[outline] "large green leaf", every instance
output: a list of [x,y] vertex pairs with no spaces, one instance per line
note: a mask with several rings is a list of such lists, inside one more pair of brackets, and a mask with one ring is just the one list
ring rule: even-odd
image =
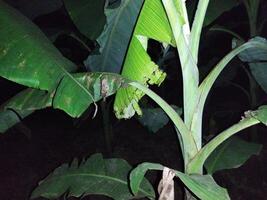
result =
[[115,93],[119,88],[123,87],[127,87],[127,82],[129,82],[119,75],[115,74],[107,73],[79,73],[72,76],[65,76],[60,83],[53,98],[53,107],[58,108],[63,110],[71,116],[74,117],[79,117],[90,105],[90,104],[100,100],[100,99],[105,98]]
[[[267,40],[264,38],[260,37],[256,37],[252,39],[255,41],[261,42],[264,45],[266,45],[266,49],[258,48],[255,47],[255,48],[248,49],[239,54],[239,58],[244,62],[246,62],[248,63],[252,74],[255,79],[264,91],[267,93]],[[233,47],[242,44],[242,41],[237,40],[233,40]]]
[[63,6],[63,4],[61,0],[29,0],[3,0],[5,1],[9,4],[16,8],[26,16],[31,19],[33,19],[38,16],[50,13],[57,10],[58,9]]
[[[223,188],[218,185],[217,184],[212,177],[213,176],[205,175],[188,175],[178,171],[174,170],[173,171],[175,172],[176,176],[180,178],[180,179],[187,187],[190,190],[199,198],[203,200],[212,200],[216,199],[221,200],[226,200],[230,199],[226,189]],[[145,173],[149,170],[163,170],[164,166],[160,165],[161,164],[149,163],[143,163],[139,165],[131,172],[130,177],[130,182],[131,188],[134,194],[139,190],[142,179],[143,180]]]
[[74,0],[63,0],[66,8],[70,16],[74,23],[82,34],[93,40],[97,38],[101,33],[104,27],[106,21],[104,13],[104,8],[105,0],[78,0],[80,1]]
[[55,89],[56,86],[65,74],[67,69],[70,71],[75,68],[73,63],[63,57],[60,53],[37,27],[25,17],[2,1],[0,1],[0,76],[1,76],[10,80],[27,86],[51,91]]
[[48,92],[35,89],[26,89],[15,96],[2,105],[0,111],[0,132],[3,133],[13,126],[21,121],[21,119],[25,118],[36,110],[45,108],[46,107],[50,107],[52,104],[52,97],[51,93],[48,93]]
[[[142,108],[142,116],[138,117],[138,121],[150,131],[154,133],[155,133],[160,129],[164,127],[169,121],[169,119],[164,110],[160,108]],[[182,109],[176,106],[172,106],[179,115],[183,114],[182,113]]]
[[122,64],[126,54],[127,50],[137,18],[141,7],[143,3],[143,0],[122,0],[119,7],[115,8],[105,8],[105,14],[107,18],[107,23],[104,30],[100,36],[97,40],[100,46],[100,55],[90,55],[86,61],[85,60],[85,65],[93,71],[102,71],[114,72],[119,73],[121,70]]
[[116,75],[111,74],[91,73],[77,74],[73,76],[69,72],[76,68],[71,62],[64,58],[36,26],[16,11],[0,1],[0,22],[4,25],[0,27],[0,76],[30,87],[38,88],[49,91],[53,98],[53,107],[62,109],[63,110],[73,117],[78,117],[86,110],[91,103],[106,97],[112,94],[121,86],[123,81],[121,77]]
[[[159,70],[158,66],[153,62],[147,53],[147,43],[149,38],[175,46],[175,42],[173,36],[172,31],[170,26],[163,6],[161,0],[146,0],[139,15],[135,29],[131,39],[123,66],[122,75],[132,80],[134,80],[143,84],[159,84],[163,81],[165,77],[165,73]],[[114,109],[118,118],[128,118],[134,115],[136,113],[141,114],[141,111],[138,102],[144,94],[131,87],[132,88],[122,89],[118,91],[115,100]]]
[[207,171],[209,174],[213,174],[215,172],[220,170],[227,169],[237,168],[244,164],[252,155],[257,155],[261,151],[262,145],[257,144],[249,142],[247,142],[237,137],[231,137],[231,138],[227,140],[218,147],[216,149],[208,158],[205,163],[205,167]]
[[[0,21],[1,25],[0,30],[0,75],[5,78],[27,86],[48,90],[49,92],[34,90],[30,89],[22,92],[13,98],[2,107],[1,114],[1,124],[3,127],[1,131],[4,131],[37,109],[40,109],[51,105],[53,95],[58,84],[66,71],[72,71],[76,68],[73,63],[64,58],[39,29],[26,18],[14,9],[7,5],[2,1],[0,1]],[[11,110],[7,111],[7,109],[13,109]]]
[[54,199],[59,197],[66,192],[66,197],[80,197],[91,194],[98,194],[107,196],[117,200],[122,200],[145,197],[152,199],[155,197],[154,190],[147,180],[142,181],[141,185],[135,196],[132,195],[128,186],[128,175],[132,167],[124,160],[120,159],[103,159],[102,154],[95,154],[88,159],[83,161],[79,165],[77,160],[73,161],[69,167],[68,164],[64,164],[58,168],[51,174],[45,178],[33,192],[31,198],[36,198],[41,196],[50,199]]
[[[78,73],[70,77],[68,76],[63,78],[55,91],[49,92],[44,91],[35,89],[28,89],[20,93],[14,97],[5,104],[0,111],[0,132],[3,132],[14,125],[27,116],[37,110],[52,106],[54,108],[62,109],[72,117],[78,117],[93,103],[109,96],[115,93],[118,88],[122,87],[127,86],[127,81],[120,76],[115,74],[105,73]],[[75,81],[72,80],[74,77]]]

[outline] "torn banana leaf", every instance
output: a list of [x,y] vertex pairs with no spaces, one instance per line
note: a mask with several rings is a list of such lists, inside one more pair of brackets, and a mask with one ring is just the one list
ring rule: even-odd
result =
[[[53,98],[53,107],[64,110],[68,114],[73,117],[77,117],[81,116],[84,111],[92,104],[113,94],[121,87],[127,87],[127,83],[128,81],[121,76],[117,74],[107,73],[102,73],[79,73],[72,76],[65,76],[60,83],[57,89]],[[72,80],[75,79],[75,81]]]
[[[146,0],[143,6],[137,21],[129,46],[126,56],[122,72],[123,76],[130,79],[141,83],[146,85],[151,84],[149,85],[155,84],[160,85],[165,78],[166,74],[160,70],[158,66],[152,61],[150,57],[147,53],[147,47],[148,39],[153,39],[162,43],[169,44],[175,47],[175,43],[172,32],[163,6],[161,0]],[[130,118],[137,112],[140,116],[141,110],[137,102],[142,98],[144,94],[132,87],[128,87],[130,88],[121,89],[117,92],[114,105],[114,110],[118,118]]]
[[150,199],[155,199],[154,189],[146,179],[143,180],[139,189],[135,195],[132,194],[128,186],[128,175],[132,167],[123,159],[103,159],[102,154],[95,154],[88,159],[83,161],[79,164],[76,158],[70,165],[64,164],[59,167],[42,181],[39,184],[32,194],[31,199],[39,197],[44,197],[50,199],[55,199],[66,193],[65,197],[83,197],[92,194],[104,195],[116,200],[122,200],[146,197]]
[[[115,74],[105,73],[79,73],[72,76],[64,77],[60,83],[55,91],[51,92],[44,91],[35,89],[28,89],[20,93],[14,97],[5,104],[0,111],[0,132],[4,132],[11,127],[30,114],[37,110],[49,107],[57,108],[63,110],[68,114],[73,117],[80,117],[87,108],[92,104],[113,94],[121,87],[127,87],[127,81],[119,75]],[[70,78],[74,78],[76,82],[75,82]]]

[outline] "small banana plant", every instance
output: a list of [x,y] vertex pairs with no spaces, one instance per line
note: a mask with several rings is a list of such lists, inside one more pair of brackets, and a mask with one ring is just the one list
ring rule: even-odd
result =
[[[246,112],[240,121],[220,133],[206,144],[202,144],[202,119],[206,99],[215,81],[222,71],[232,59],[243,51],[251,48],[267,50],[267,43],[253,39],[237,47],[230,52],[220,61],[214,67],[204,80],[200,83],[198,65],[198,58],[201,33],[209,0],[199,0],[192,24],[189,24],[188,13],[185,0],[144,0],[127,50],[121,75],[101,72],[97,73],[75,73],[75,65],[61,55],[50,43],[39,29],[14,9],[0,1],[0,60],[0,76],[15,82],[30,87],[1,106],[1,118],[6,120],[0,124],[12,125],[18,121],[17,113],[24,118],[35,110],[51,106],[63,110],[73,117],[78,117],[93,103],[97,109],[96,102],[116,93],[114,110],[118,118],[130,118],[136,113],[141,115],[142,111],[137,102],[146,94],[164,110],[174,124],[184,160],[184,172],[178,171],[156,163],[143,163],[137,166],[130,174],[130,191],[127,187],[127,174],[130,165],[120,160],[104,159],[99,155],[92,156],[89,160],[79,163],[75,159],[70,166],[65,165],[57,169],[44,180],[40,184],[33,193],[32,198],[41,196],[49,198],[56,198],[67,192],[68,196],[81,196],[94,193],[103,194],[118,200],[129,199],[146,196],[150,199],[155,199],[155,194],[151,191],[151,187],[144,178],[145,174],[148,170],[158,170],[163,171],[163,177],[158,189],[160,199],[174,199],[173,177],[178,177],[185,185],[185,199],[190,200],[198,198],[205,200],[225,200],[230,199],[227,190],[217,185],[211,175],[205,174],[203,169],[205,161],[217,147],[229,138],[244,129],[260,123],[267,124],[267,106],[260,106],[258,110]],[[183,117],[179,116],[175,110],[159,96],[147,87],[154,84],[160,85],[167,75],[152,61],[147,52],[148,39],[153,39],[163,44],[164,47],[171,46],[177,48],[179,56],[183,80]],[[132,2],[126,0],[122,3]]]

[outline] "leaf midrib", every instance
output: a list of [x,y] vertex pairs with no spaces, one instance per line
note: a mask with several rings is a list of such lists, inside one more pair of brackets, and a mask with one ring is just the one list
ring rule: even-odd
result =
[[118,13],[115,18],[115,21],[112,23],[110,23],[114,25],[112,27],[110,33],[108,36],[106,48],[105,48],[108,53],[104,54],[103,63],[102,61],[101,70],[102,72],[104,69],[104,67],[107,61],[107,58],[109,54],[110,50],[109,50],[111,47],[112,40],[111,39],[115,32],[115,27],[116,29],[118,22],[119,24],[120,17],[124,11],[124,10],[128,5],[130,1],[131,0],[126,0],[124,4],[120,5],[123,6],[119,9]]
[[[53,177],[50,179],[45,181],[44,183],[46,184],[50,182],[52,182],[56,179],[62,179],[66,178],[79,176],[90,177],[95,177],[100,178],[107,179],[111,180],[115,182],[119,182],[120,183],[128,186],[128,182],[124,181],[120,179],[109,176],[102,175],[98,174],[84,173],[72,173],[72,174],[56,176],[57,177]],[[148,196],[150,196],[150,194],[145,191],[145,190],[140,187],[139,186],[139,191]]]

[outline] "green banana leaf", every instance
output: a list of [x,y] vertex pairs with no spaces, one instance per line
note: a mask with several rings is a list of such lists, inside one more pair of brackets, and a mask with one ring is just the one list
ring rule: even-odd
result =
[[[163,8],[161,0],[146,0],[139,15],[128,49],[124,63],[122,74],[125,77],[136,81],[146,85],[159,84],[163,81],[166,75],[165,73],[161,71],[155,63],[151,61],[151,59],[147,53],[147,47],[148,39],[153,39],[157,41],[175,46],[175,42],[173,36],[172,31],[167,18],[164,8]],[[144,94],[131,87],[126,89],[121,89],[117,92],[114,105],[114,110],[116,114],[117,118],[129,118],[133,116],[137,112],[140,116],[141,110],[138,104],[138,102]]]
[[247,142],[243,140],[238,137],[235,136],[230,138],[224,142],[209,156],[204,165],[206,169],[209,174],[212,174],[219,170],[237,168],[244,164],[252,155],[258,155],[262,149],[262,145],[257,144],[255,143]]
[[44,197],[50,199],[54,199],[59,197],[65,193],[67,197],[81,197],[92,194],[104,195],[112,198],[116,200],[123,200],[137,198],[147,197],[154,200],[155,196],[153,188],[146,179],[143,180],[140,187],[135,196],[132,195],[128,186],[128,175],[132,167],[123,159],[103,159],[102,154],[94,154],[89,159],[82,161],[79,165],[77,160],[74,160],[70,165],[64,164],[56,169],[54,172],[47,176],[44,180],[40,182],[36,189],[32,192],[31,198]]
[[[196,195],[199,199],[206,200],[212,200],[216,199],[221,200],[230,200],[230,198],[228,194],[226,189],[219,186],[210,175],[188,175],[178,171],[174,170],[173,170],[178,178],[186,185],[188,189]],[[143,179],[145,175],[148,170],[163,170],[164,166],[161,165],[156,163],[143,163],[139,165],[131,172],[130,177],[130,182],[131,188],[134,194],[139,190],[141,182]]]
[[[109,96],[115,93],[119,88],[123,87],[127,87],[128,81],[119,75],[118,74],[104,73],[79,73],[64,77],[58,86],[57,90],[53,97],[53,107],[64,110],[68,114],[73,117],[80,117],[85,110],[93,103],[96,105],[95,102],[99,101],[100,99],[104,99]],[[97,106],[96,109],[97,112]]]
[[[155,133],[160,129],[164,127],[169,121],[169,119],[163,109],[159,108],[142,108],[142,112],[143,112],[142,116],[138,117],[138,121],[150,131],[150,132]],[[182,109],[178,107],[173,105],[174,110],[180,115],[182,114]]]
[[0,0],[0,76],[23,85],[39,89],[51,91],[54,90],[57,85],[66,73],[66,71],[72,71],[76,69],[73,63],[72,63],[61,55],[59,51],[55,48],[42,32],[29,20],[14,9]]
[[86,67],[93,71],[109,72],[120,73],[121,69],[127,50],[132,34],[136,21],[142,5],[144,0],[134,0],[136,1],[128,0],[121,0],[119,7],[115,8],[106,7],[104,11],[107,19],[107,22],[103,32],[102,31],[101,35],[96,39],[100,46],[100,54],[91,55],[86,59],[84,63]]
[[[54,108],[62,109],[72,117],[77,117],[81,116],[84,111],[93,103],[109,96],[115,93],[118,88],[127,86],[127,81],[120,76],[116,74],[102,73],[79,73],[72,76],[78,84],[73,84],[72,78],[67,77],[62,79],[56,90],[52,92],[48,92],[40,90],[34,89],[28,89],[20,93],[14,97],[5,105],[3,105],[3,109],[0,112],[0,122],[2,122],[0,132],[5,131],[16,123],[20,121],[19,118],[23,118],[34,112],[36,110],[41,109],[52,106]],[[15,110],[16,116],[12,113],[5,110],[10,109]],[[13,122],[7,121],[11,118]]]
[[[239,58],[244,62],[247,62],[249,66],[252,75],[263,90],[267,93],[267,50],[265,49],[256,48],[252,48],[246,50],[239,54]],[[256,37],[252,39],[255,41],[261,42],[261,43],[266,45],[266,49],[267,47],[267,40],[264,38],[260,37]],[[243,42],[239,40],[233,40],[233,47],[238,46]]]
[[29,0],[5,0],[8,4],[16,8],[26,16],[31,19],[33,19],[39,16],[47,14],[55,11],[59,9],[63,6],[63,4],[61,0]]
[[80,1],[74,0],[63,0],[64,2],[65,7],[69,14],[69,15],[76,26],[82,34],[91,39],[94,40],[100,35],[103,30],[104,26],[106,22],[106,18],[104,12],[104,8],[105,0],[78,0]]
[[[22,113],[20,117],[24,117],[24,113],[28,113],[28,106],[33,110],[43,108],[49,106],[45,103],[41,105],[42,101],[47,103],[47,98],[53,102],[53,107],[58,108],[63,110],[73,117],[79,117],[88,107],[92,103],[113,94],[118,88],[122,86],[125,81],[119,76],[115,74],[99,73],[83,73],[73,75],[69,73],[77,68],[71,62],[62,56],[59,52],[36,26],[30,21],[5,3],[0,0],[0,21],[3,26],[0,27],[0,76],[26,86],[49,91],[48,94],[43,96],[43,101],[36,90],[33,96],[23,93],[18,97],[27,99],[27,105],[26,107],[20,99],[16,101],[23,104],[17,105],[11,109],[17,110],[17,107],[23,108],[27,110],[18,109]],[[8,127],[19,120],[9,112],[2,115],[5,119],[8,113],[12,117],[14,122],[8,125]],[[37,94],[40,104],[35,108],[36,98]]]
[[2,105],[0,109],[0,133],[6,132],[9,128],[22,121],[20,120],[24,118],[31,114],[36,110],[42,109],[48,107],[52,106],[52,101],[51,94],[45,91],[43,91],[35,89],[27,89],[23,91],[22,91]]

